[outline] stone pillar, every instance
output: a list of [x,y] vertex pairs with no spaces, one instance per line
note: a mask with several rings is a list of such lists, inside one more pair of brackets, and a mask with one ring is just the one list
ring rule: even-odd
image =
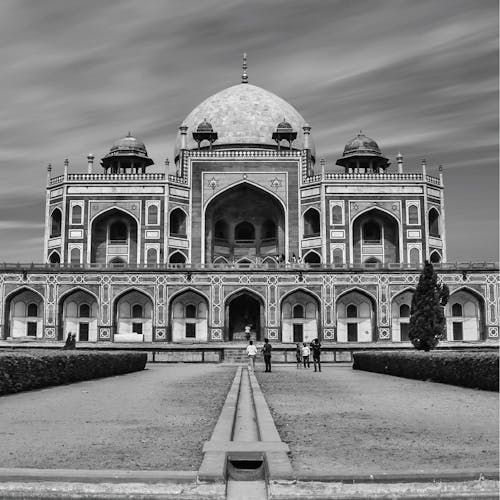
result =
[[403,173],[403,156],[399,152],[397,156],[397,161],[398,173]]
[[92,153],[90,153],[87,155],[88,165],[88,172],[90,175],[93,171],[93,168],[94,156]]

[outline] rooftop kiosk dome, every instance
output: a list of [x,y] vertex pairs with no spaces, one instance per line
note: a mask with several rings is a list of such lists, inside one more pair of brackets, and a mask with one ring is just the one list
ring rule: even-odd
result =
[[117,174],[118,173],[145,173],[147,167],[154,163],[152,159],[148,157],[147,151],[143,142],[132,136],[129,132],[126,137],[116,140],[111,147],[109,153],[101,159],[101,164],[106,172]]
[[364,134],[360,131],[357,135],[346,144],[344,150],[342,158],[338,159],[336,164],[345,168],[346,172],[357,173],[377,173],[384,172],[390,165],[388,159],[383,156],[377,143],[372,139]]
[[[218,137],[213,144],[213,149],[220,149],[246,146],[267,149],[277,149],[276,141],[272,138],[278,125],[285,120],[297,133],[297,137],[293,142],[292,149],[299,150],[304,148],[304,135],[302,127],[306,124],[305,120],[295,108],[281,98],[266,90],[248,83],[242,83],[230,87],[219,92],[208,98],[195,108],[186,118],[183,123],[187,128],[187,149],[197,149],[198,145],[192,134],[197,131],[198,126],[206,120],[209,121]],[[180,132],[176,138],[175,157],[178,157],[181,144]],[[314,141],[310,137],[309,142],[312,157],[315,157]]]

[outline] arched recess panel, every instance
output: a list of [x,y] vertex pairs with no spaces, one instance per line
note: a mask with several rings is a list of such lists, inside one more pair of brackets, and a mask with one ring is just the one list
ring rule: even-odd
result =
[[321,257],[317,252],[313,251],[309,251],[308,253],[304,255],[303,260],[304,263],[315,265],[316,264],[320,264],[321,262]]
[[439,213],[435,208],[431,208],[429,211],[428,215],[429,229],[429,235],[435,237],[440,237],[440,217]]
[[180,208],[176,208],[170,213],[169,222],[169,235],[176,237],[186,237],[187,233],[187,216],[185,212]]
[[451,293],[445,309],[445,313],[447,324],[447,341],[478,341],[485,338],[485,310],[483,298],[478,294],[467,288],[463,288]]
[[171,316],[170,320],[171,330],[171,337],[173,342],[204,342],[208,341],[208,304],[206,298],[200,294],[189,290],[174,297],[171,302],[170,310]]
[[57,208],[52,211],[51,215],[50,226],[50,237],[52,238],[61,236],[62,220],[62,213],[60,209]]
[[337,301],[336,312],[337,310],[337,342],[370,342],[375,340],[376,312],[375,303],[371,297],[361,291],[353,290],[339,297]]
[[298,290],[284,297],[281,303],[282,342],[287,343],[295,343],[310,342],[314,339],[320,337],[319,327],[320,323],[320,311],[317,299],[306,291]]
[[69,333],[76,334],[76,339],[80,342],[84,341],[97,342],[98,338],[98,304],[96,298],[90,293],[82,289],[77,289],[72,292],[66,294],[59,300],[58,311],[58,338],[61,340],[66,339]]
[[321,229],[321,225],[320,221],[321,219],[319,211],[313,208],[309,208],[303,215],[303,221],[304,237],[316,237],[320,235]]
[[4,338],[17,338],[26,337],[43,338],[43,314],[44,304],[43,299],[39,294],[28,288],[22,288],[7,297],[4,306]]
[[407,290],[395,296],[391,304],[392,326],[392,340],[396,342],[402,341],[403,342],[409,342],[409,324],[411,305],[413,294],[413,290]]
[[[114,338],[114,342],[152,342],[153,318],[153,304],[151,298],[144,293],[136,289],[132,289],[123,293],[115,299],[113,307],[115,331]],[[138,317],[133,313],[139,310],[138,305],[141,308],[142,316]]]

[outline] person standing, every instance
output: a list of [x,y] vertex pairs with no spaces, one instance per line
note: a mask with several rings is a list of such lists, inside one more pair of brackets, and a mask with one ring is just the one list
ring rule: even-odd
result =
[[250,340],[248,345],[246,349],[246,351],[248,359],[248,369],[251,370],[255,370],[255,360],[257,353],[257,349],[252,340]]
[[296,366],[298,370],[301,367],[302,363],[302,351],[301,347],[299,343],[297,343],[296,346]]
[[321,372],[321,363],[320,359],[321,349],[321,345],[318,338],[315,338],[311,344],[311,346],[313,358],[314,371],[316,372],[317,371]]
[[303,364],[304,368],[309,368],[310,366],[310,349],[304,341],[302,348],[302,354]]
[[265,365],[265,372],[271,372],[271,353],[272,347],[267,338],[265,338],[264,341],[264,345],[262,349]]

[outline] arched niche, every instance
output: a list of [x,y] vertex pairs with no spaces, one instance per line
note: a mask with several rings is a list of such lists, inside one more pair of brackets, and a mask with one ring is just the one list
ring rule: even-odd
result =
[[7,296],[4,306],[4,338],[19,338],[24,337],[43,338],[43,314],[44,302],[42,296],[38,293],[31,289],[24,287]]
[[92,221],[91,228],[91,263],[107,263],[115,261],[118,259],[126,263],[134,265],[138,263],[137,257],[138,239],[137,223],[134,217],[122,210],[115,208],[102,213]]
[[263,340],[262,332],[265,325],[264,304],[262,298],[258,295],[247,289],[238,292],[227,298],[225,304],[225,322],[226,328],[225,335],[227,340],[232,341],[246,341],[246,327],[248,327],[250,335],[253,340]]
[[468,288],[462,288],[451,293],[447,304],[445,307],[445,313],[447,325],[447,341],[479,341],[485,339],[485,305],[483,297],[479,293]]
[[173,342],[204,342],[208,341],[208,303],[206,298],[193,290],[188,290],[175,296],[170,303],[170,316],[171,337]]
[[80,342],[85,341],[96,342],[98,339],[98,302],[93,294],[85,290],[78,288],[65,294],[59,299],[58,308],[58,339],[62,340],[66,339],[69,333],[76,334],[76,339]]
[[231,262],[236,262],[242,258],[247,258],[253,262],[263,259],[267,256],[286,254],[285,235],[285,214],[282,203],[273,195],[265,190],[251,184],[243,182],[222,192],[212,199],[205,209],[205,262],[213,262],[219,257],[223,257]]
[[340,296],[337,300],[336,306],[337,320],[337,342],[371,342],[376,340],[376,305],[374,299],[363,291],[357,289],[348,292]]
[[[152,342],[153,318],[153,302],[149,295],[137,289],[132,289],[124,292],[115,299],[113,305],[113,314],[115,330],[114,339],[115,342]],[[137,306],[140,306],[142,313],[141,317],[134,316],[134,310],[137,311]]]
[[400,341],[405,342],[409,342],[409,325],[411,306],[414,290],[406,290],[400,293],[393,298],[391,306],[392,326],[392,340],[396,342]]
[[316,297],[306,290],[297,290],[283,297],[281,304],[281,324],[282,342],[287,343],[295,343],[310,342],[316,338],[320,338],[320,309],[318,301]]
[[384,263],[400,263],[400,244],[399,223],[397,219],[385,211],[378,209],[371,209],[361,214],[354,219],[352,227],[352,237],[353,259],[355,264],[364,262],[368,259],[372,258]]

